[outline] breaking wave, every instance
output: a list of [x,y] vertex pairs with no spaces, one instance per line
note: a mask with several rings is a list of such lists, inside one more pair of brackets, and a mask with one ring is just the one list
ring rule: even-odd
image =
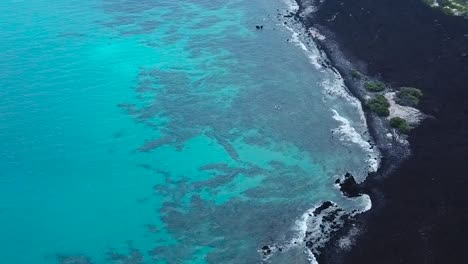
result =
[[377,171],[379,164],[379,158],[375,151],[370,143],[363,138],[361,134],[357,132],[350,121],[342,116],[334,109],[332,109],[333,114],[333,118],[341,124],[339,127],[333,130],[334,133],[340,135],[339,140],[344,141],[351,142],[360,146],[364,150],[368,153],[368,158],[367,160],[369,171],[373,172]]
[[[294,235],[292,239],[281,244],[264,246],[259,252],[263,255],[263,259],[267,260],[275,254],[279,252],[283,253],[296,248],[302,249],[307,256],[309,263],[314,264],[318,264],[317,257],[330,239],[333,234],[344,226],[346,221],[358,214],[365,212],[371,209],[372,205],[371,199],[368,195],[364,194],[358,197],[349,199],[354,200],[356,207],[350,212],[345,210],[334,202],[328,201],[318,204],[304,212],[299,219],[296,220],[293,227]],[[358,230],[353,230],[348,235],[343,237],[338,241],[343,247],[350,246]]]
[[[318,48],[313,50],[309,49],[305,43],[300,38],[300,34],[292,27],[285,25],[283,26],[292,33],[291,38],[291,42],[302,49],[312,65],[317,69],[331,73],[331,77],[322,81],[321,85],[324,90],[324,95],[335,98],[341,98],[354,106],[359,115],[361,123],[365,130],[368,129],[366,119],[360,101],[355,97],[350,94],[344,83],[342,76],[335,70],[330,67],[324,67],[327,63],[326,54],[323,54]],[[375,172],[378,168],[380,160],[380,155],[374,147],[373,149],[371,143],[364,139],[360,133],[353,127],[351,122],[339,114],[335,109],[330,109],[333,113],[333,118],[342,124],[332,132],[338,132],[341,135],[340,140],[345,141],[359,145],[368,155],[368,168],[370,172]],[[298,10],[297,4],[289,3],[292,1],[286,1],[292,10]]]
[[[318,264],[317,257],[330,239],[333,234],[344,226],[346,221],[358,214],[365,212],[371,209],[373,203],[367,194],[363,194],[357,197],[347,199],[353,202],[353,209],[346,210],[334,202],[330,201],[326,201],[316,205],[304,212],[295,222],[292,228],[295,235],[290,240],[277,244],[263,246],[259,251],[265,261],[277,253],[286,252],[294,248],[302,248],[307,256],[309,263],[314,264]],[[332,113],[332,118],[338,122],[339,126],[331,131],[339,136],[339,140],[348,143],[356,144],[366,152],[368,157],[367,161],[367,168],[369,172],[373,172],[377,171],[380,161],[380,154],[377,149],[373,147],[371,139],[364,138],[362,132],[368,129],[366,119],[359,100],[350,94],[340,73],[329,65],[326,55],[319,48],[311,49],[305,44],[306,40],[301,40],[301,34],[291,26],[284,24],[283,26],[292,33],[290,41],[302,50],[314,67],[319,70],[331,73],[329,78],[325,79],[321,84],[325,96],[335,99],[342,99],[355,107],[359,115],[359,124],[356,124],[344,117],[335,109],[330,109]],[[344,248],[348,247],[352,244],[353,238],[358,232],[355,228],[350,231],[348,235],[341,238],[338,242],[340,247]],[[290,11],[296,12],[299,8],[295,1],[284,0]],[[317,35],[321,35],[316,29],[312,29],[308,34]],[[358,131],[354,125],[360,126]]]

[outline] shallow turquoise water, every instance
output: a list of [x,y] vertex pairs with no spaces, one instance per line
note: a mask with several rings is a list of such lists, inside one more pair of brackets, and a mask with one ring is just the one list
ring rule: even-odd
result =
[[[368,152],[359,145],[366,141],[366,128],[356,101],[344,94],[334,73],[311,63],[319,52],[312,46],[306,53],[276,17],[277,9],[284,10],[288,7],[280,1],[211,0],[153,1],[148,0],[54,1],[46,0],[27,2],[9,0],[0,4],[1,43],[0,72],[0,244],[1,263],[85,263],[71,256],[84,256],[94,263],[254,263],[260,260],[257,248],[272,241],[286,240],[293,236],[293,224],[305,211],[321,201],[332,200],[347,208],[354,208],[355,202],[343,198],[333,186],[334,179],[349,170],[362,179],[366,173]],[[333,109],[353,127],[354,133],[334,115]],[[254,30],[257,24],[266,25],[263,31]]]

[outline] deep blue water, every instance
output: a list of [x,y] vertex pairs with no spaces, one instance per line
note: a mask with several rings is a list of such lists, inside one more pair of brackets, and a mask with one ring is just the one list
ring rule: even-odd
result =
[[[8,0],[0,3],[0,69],[0,263],[24,264],[39,263],[256,263],[262,259],[257,251],[264,243],[286,243],[297,235],[302,214],[322,201],[331,200],[349,210],[365,206],[366,199],[346,200],[333,185],[334,180],[348,171],[363,180],[369,167],[368,155],[376,155],[369,149],[367,131],[359,103],[348,95],[338,75],[319,65],[320,55],[315,47],[302,44],[299,29],[286,27],[277,17],[278,9],[285,12],[290,7],[279,0],[182,0],[178,1],[134,0],[51,0],[27,1]],[[280,263],[294,263],[283,260],[295,258],[295,263],[307,263],[307,257],[290,249],[268,261]],[[259,23],[266,27],[260,31],[254,29]],[[304,245],[297,245],[298,252],[304,251]]]

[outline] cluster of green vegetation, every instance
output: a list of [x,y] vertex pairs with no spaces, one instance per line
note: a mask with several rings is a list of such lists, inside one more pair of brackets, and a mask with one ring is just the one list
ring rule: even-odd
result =
[[468,14],[468,1],[464,0],[423,0],[424,2],[432,7],[441,9],[443,12],[449,15],[463,16]]
[[358,79],[362,78],[362,73],[357,70],[352,70],[351,73],[352,77],[356,79]]
[[373,92],[380,92],[384,90],[385,88],[385,84],[381,82],[377,81],[367,81],[364,85],[366,89],[367,90]]
[[419,89],[411,87],[401,87],[397,94],[397,103],[401,105],[411,106],[412,107],[416,107],[419,103],[423,96],[423,93]]
[[368,107],[379,116],[387,116],[390,114],[389,110],[390,104],[386,98],[382,95],[379,95],[372,99],[370,99],[367,103],[367,107]]
[[407,133],[411,130],[411,126],[409,125],[407,121],[399,117],[395,117],[390,119],[390,126],[397,129],[401,132],[403,133]]

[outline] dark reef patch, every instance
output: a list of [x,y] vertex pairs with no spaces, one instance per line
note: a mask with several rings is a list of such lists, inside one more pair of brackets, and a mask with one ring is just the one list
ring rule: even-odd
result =
[[93,263],[89,257],[81,255],[58,255],[57,258],[57,263],[62,264],[93,264]]
[[113,263],[120,264],[143,264],[144,262],[144,257],[141,251],[133,247],[131,242],[128,242],[129,251],[125,254],[118,252],[114,249],[110,249],[107,253],[107,259]]
[[166,145],[168,145],[174,143],[174,138],[170,137],[163,137],[163,138],[152,140],[147,142],[142,146],[138,149],[141,152],[148,152],[158,148],[159,147]]

